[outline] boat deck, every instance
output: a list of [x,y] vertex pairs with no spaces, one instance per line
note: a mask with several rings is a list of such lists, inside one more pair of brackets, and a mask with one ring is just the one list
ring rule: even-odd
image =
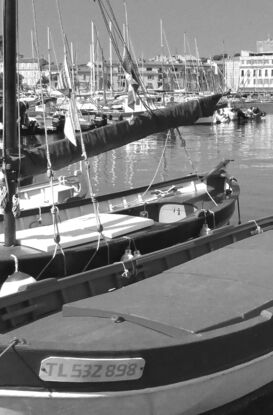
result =
[[272,251],[273,231],[268,231],[226,247],[164,272],[157,276],[116,291],[65,305],[62,312],[37,321],[2,336],[2,342],[14,337],[28,339],[29,344],[39,349],[51,345],[55,350],[92,351],[108,352],[156,348],[202,340],[204,331],[208,335],[211,329],[218,328],[226,330],[233,324],[239,323],[243,316],[258,309],[257,316],[264,309],[268,309],[273,306],[273,287],[272,280],[273,258]]

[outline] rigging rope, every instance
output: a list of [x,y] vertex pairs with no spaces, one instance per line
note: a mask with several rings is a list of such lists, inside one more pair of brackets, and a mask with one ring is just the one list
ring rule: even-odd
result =
[[[123,46],[124,51],[123,52],[125,58],[129,60],[128,64],[134,68],[137,68],[137,65],[133,59],[130,53],[129,48],[126,44],[125,40],[121,31],[113,10],[110,4],[109,0],[105,0],[108,6],[108,11],[102,0],[98,0],[99,7],[105,24],[106,29],[114,47],[116,54],[125,72],[124,63],[124,59],[121,54],[118,45],[117,36],[121,42]],[[146,101],[140,94],[138,90],[135,92],[137,96],[146,110],[152,114],[153,110]],[[144,87],[143,83],[139,74],[138,70],[134,70],[134,77],[138,84],[141,88],[145,96],[147,92]],[[108,23],[109,19],[112,23],[112,28],[111,30]]]
[[7,346],[0,354],[0,358],[4,357],[5,354],[12,348],[21,342],[19,339],[15,338],[14,339],[10,341],[10,342]]
[[[52,257],[46,266],[42,270],[38,276],[39,278],[55,257],[58,249],[59,248],[64,258],[64,273],[66,276],[66,265],[65,256],[63,251],[60,245],[60,235],[58,225],[58,221],[59,219],[57,215],[58,209],[55,204],[54,183],[53,184],[54,179],[54,175],[53,171],[50,157],[48,137],[46,125],[46,115],[44,109],[43,114],[43,118],[45,133],[46,158],[47,160],[47,177],[48,177],[51,190],[52,198],[52,208],[51,210],[53,226],[55,249]],[[40,57],[39,46],[37,29],[36,20],[37,22],[34,0],[32,0],[32,5],[34,25],[35,43],[37,58],[37,62],[39,66],[39,55]],[[41,91],[42,91],[41,95],[41,99],[42,107],[45,109],[44,99],[42,85],[42,75],[40,71],[40,77],[39,82]]]
[[158,173],[160,166],[162,162],[163,157],[165,153],[168,141],[170,138],[171,134],[171,130],[168,130],[164,145],[160,159],[158,163],[158,165],[155,172],[153,177],[150,183],[145,191],[142,195],[142,198],[146,195],[149,190],[154,182],[155,179]]
[[[91,177],[90,170],[90,165],[89,161],[87,157],[86,147],[84,142],[81,128],[78,115],[77,106],[75,105],[76,110],[74,115],[77,117],[79,128],[80,137],[80,141],[82,153],[82,157],[85,164],[87,179],[90,197],[92,202],[96,221],[97,225],[97,230],[99,234],[98,243],[100,242],[101,237],[104,238],[103,231],[103,226],[100,220],[99,209],[97,201],[93,190]],[[56,0],[57,9],[58,11],[59,21],[62,33],[65,51],[67,54],[67,38],[65,33],[63,24],[62,19],[60,7],[59,0]],[[73,79],[71,83],[72,89],[72,95],[71,99],[75,100],[74,89],[74,84]]]
[[181,145],[184,149],[184,151],[187,157],[192,169],[196,175],[198,175],[196,167],[195,167],[193,162],[186,148],[186,142],[184,138],[183,138],[181,133],[178,127],[175,130],[180,139],[181,143]]
[[[38,67],[40,68],[39,61],[40,52],[39,51],[39,45],[38,38],[36,21],[37,21],[36,15],[36,11],[35,7],[34,0],[32,0],[33,17],[34,23],[34,32],[35,36],[34,37],[34,41],[36,49]],[[50,157],[49,147],[47,131],[46,124],[46,118],[45,111],[43,111],[43,119],[45,130],[45,137],[46,153],[48,170],[52,170],[52,167]],[[41,92],[42,90],[42,75],[40,70],[40,77],[39,81]],[[44,109],[44,100],[43,91],[41,94],[41,100],[42,106]]]

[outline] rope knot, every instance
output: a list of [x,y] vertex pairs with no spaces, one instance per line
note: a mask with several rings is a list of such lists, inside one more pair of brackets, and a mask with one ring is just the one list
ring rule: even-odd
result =
[[51,167],[48,167],[47,169],[47,173],[46,173],[48,178],[53,178],[53,171]]
[[104,228],[103,227],[103,226],[100,222],[97,227],[97,231],[100,233],[102,233]]
[[58,233],[54,235],[54,242],[59,245],[60,243],[61,237],[60,239],[60,234]]
[[18,194],[14,194],[12,198],[12,212],[15,218],[19,217],[20,215],[20,203]]

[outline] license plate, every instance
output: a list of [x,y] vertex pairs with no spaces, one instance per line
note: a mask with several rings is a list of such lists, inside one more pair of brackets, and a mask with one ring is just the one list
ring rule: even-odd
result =
[[79,382],[83,383],[92,382],[106,382],[125,381],[138,379],[142,376],[145,364],[144,359],[139,357],[131,358],[103,359],[82,358],[66,357],[61,357],[51,356],[41,361],[39,376],[43,381],[64,382]]

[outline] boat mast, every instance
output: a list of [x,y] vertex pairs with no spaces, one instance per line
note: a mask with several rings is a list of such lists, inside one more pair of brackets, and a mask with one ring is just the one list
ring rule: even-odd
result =
[[125,32],[124,37],[125,43],[127,47],[128,51],[130,51],[130,43],[129,36],[128,19],[127,10],[126,1],[124,1],[125,20]]
[[[110,36],[109,43],[109,51],[110,69],[110,84],[111,98],[113,94],[113,65],[112,42],[112,36]],[[112,32],[112,23],[113,22],[109,21],[109,30],[111,34]]]
[[49,94],[51,95],[51,65],[51,56],[50,39],[50,31],[48,26],[47,31],[47,35],[48,51],[48,60],[49,76]]
[[3,154],[3,171],[6,177],[7,194],[4,206],[4,224],[5,246],[10,246],[14,245],[16,240],[15,223],[15,218],[12,211],[12,204],[16,189],[16,180],[15,173],[12,169],[11,165],[10,158],[16,147],[17,139],[17,104],[16,87],[17,83],[16,70],[16,59],[17,15],[17,0],[4,0],[4,28],[3,32],[4,40],[4,109]]
[[163,100],[163,104],[165,107],[165,90],[164,73],[164,51],[163,34],[163,26],[162,19],[160,19],[160,33],[161,51],[161,64],[162,78],[162,82]]
[[94,94],[95,92],[96,86],[96,82],[95,63],[95,53],[94,34],[94,24],[92,20],[91,22],[91,57],[92,79],[91,84],[92,82],[92,87],[91,94]]
[[186,33],[184,33],[184,55],[185,71],[184,88],[186,93],[188,92],[187,81],[188,83],[187,76],[187,66],[186,49]]

